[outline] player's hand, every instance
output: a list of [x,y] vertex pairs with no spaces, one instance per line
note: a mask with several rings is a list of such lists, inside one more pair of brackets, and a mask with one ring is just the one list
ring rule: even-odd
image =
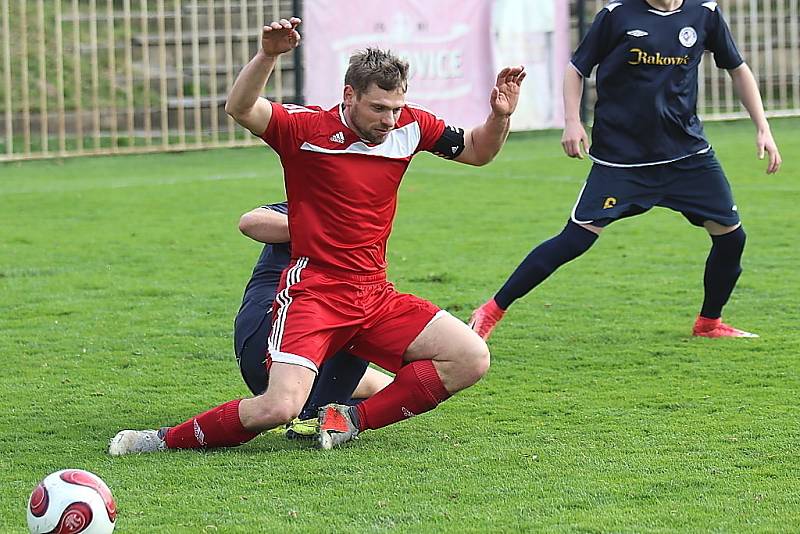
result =
[[501,70],[497,77],[496,84],[493,88],[490,98],[490,103],[492,110],[495,115],[507,117],[511,115],[515,110],[519,100],[520,86],[526,75],[523,65],[516,67],[507,67]]
[[299,45],[301,37],[295,28],[301,23],[301,19],[296,17],[292,17],[289,19],[282,19],[277,22],[272,22],[262,28],[262,33],[261,42],[262,50],[268,57],[276,57],[282,54],[290,51]]
[[561,143],[564,151],[569,157],[583,159],[585,153],[588,153],[589,145],[589,138],[583,125],[577,120],[566,122]]
[[769,163],[767,169],[767,174],[775,174],[780,168],[782,161],[778,148],[774,140],[770,130],[760,130],[757,134],[757,139],[758,155],[759,159],[763,160],[765,156],[765,153],[769,155]]

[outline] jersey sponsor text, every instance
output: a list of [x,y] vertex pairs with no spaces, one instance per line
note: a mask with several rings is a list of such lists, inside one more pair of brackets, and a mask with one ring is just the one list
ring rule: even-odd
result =
[[689,55],[679,56],[662,56],[660,52],[652,54],[639,48],[633,48],[628,51],[633,55],[633,59],[628,61],[628,64],[633,65],[644,65],[667,66],[688,65],[690,57]]

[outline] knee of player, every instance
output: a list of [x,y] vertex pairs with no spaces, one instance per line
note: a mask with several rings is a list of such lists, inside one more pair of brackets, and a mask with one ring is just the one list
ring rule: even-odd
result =
[[747,237],[743,227],[740,225],[732,227],[719,227],[719,229],[711,227],[718,231],[712,234],[712,240],[715,248],[725,253],[732,254],[740,254],[744,249]]
[[[302,408],[302,403],[293,402],[291,399],[280,400],[270,399],[266,394],[255,398],[257,402],[254,410],[249,410],[245,422],[245,417],[242,417],[242,423],[247,428],[255,428],[266,430],[288,423],[298,416]],[[246,414],[239,414],[242,416]]]
[[280,423],[289,423],[300,414],[305,403],[307,395],[303,396],[296,394],[298,392],[291,392],[293,393],[282,398],[280,397],[272,402],[270,409],[275,419],[279,420]]
[[477,340],[472,344],[468,350],[465,358],[473,384],[478,381],[489,371],[491,355],[487,345],[483,340],[476,336]]
[[279,425],[289,423],[297,417],[298,417],[302,409],[302,405],[298,406],[290,403],[286,403],[275,406],[273,410],[273,415],[272,419],[277,421]]
[[737,234],[737,239],[739,243],[740,248],[744,248],[747,239],[747,235],[743,227],[744,226],[739,226]]

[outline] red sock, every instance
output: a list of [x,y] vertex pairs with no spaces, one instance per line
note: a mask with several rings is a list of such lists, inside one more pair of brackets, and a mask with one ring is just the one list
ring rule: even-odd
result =
[[168,430],[165,439],[168,448],[175,449],[224,447],[237,446],[249,441],[259,434],[245,429],[242,425],[238,413],[239,399],[228,402],[190,419],[183,423]]
[[403,366],[397,373],[393,382],[385,388],[365,401],[357,405],[360,430],[377,429],[431,410],[451,396],[445,388],[431,360],[420,360]]

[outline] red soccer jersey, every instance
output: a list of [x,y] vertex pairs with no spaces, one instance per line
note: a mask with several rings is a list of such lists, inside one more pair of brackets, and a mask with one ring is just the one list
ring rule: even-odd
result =
[[262,137],[280,156],[284,170],[293,258],[308,257],[311,264],[358,273],[376,273],[386,269],[386,247],[396,210],[397,192],[402,178],[413,156],[420,151],[430,151],[445,129],[444,122],[427,111],[406,105],[402,110],[395,129],[390,132],[383,143],[376,145],[367,144],[345,124],[342,105],[326,111],[316,106],[308,107],[272,103],[272,119]]

